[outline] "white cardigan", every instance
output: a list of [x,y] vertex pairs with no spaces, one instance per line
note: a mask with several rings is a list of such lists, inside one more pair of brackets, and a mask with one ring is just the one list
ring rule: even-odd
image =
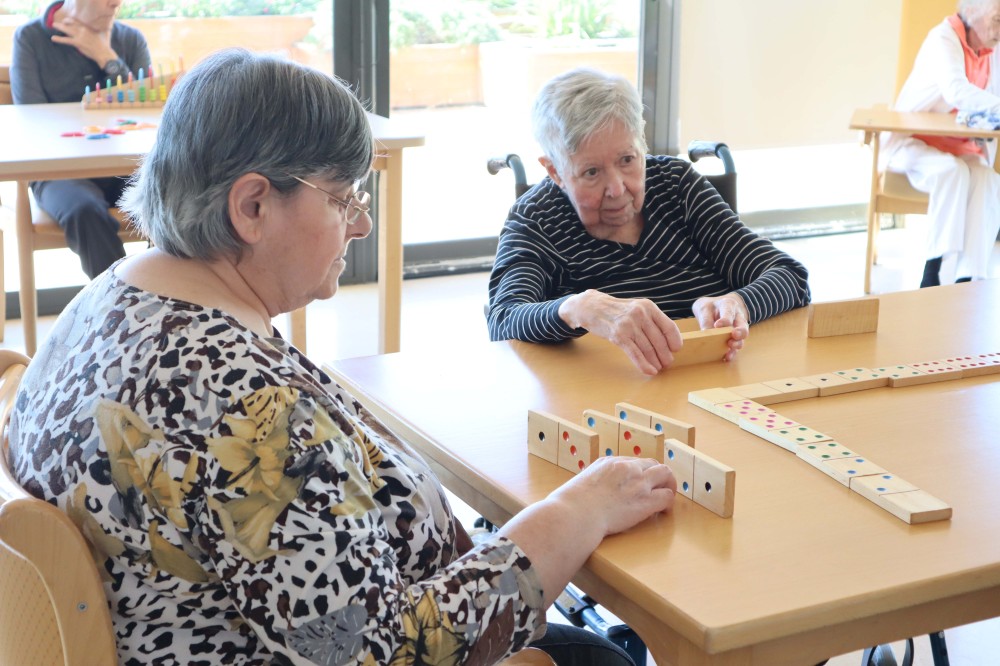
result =
[[[954,109],[1000,113],[1000,47],[994,50],[992,57],[990,79],[985,90],[970,83],[966,75],[963,48],[958,36],[946,18],[931,30],[920,48],[912,70],[897,98],[894,110],[908,112],[950,112]],[[884,169],[893,153],[908,135],[888,134],[883,135],[879,169]],[[989,147],[989,159],[991,164],[997,152],[995,142],[990,142]]]

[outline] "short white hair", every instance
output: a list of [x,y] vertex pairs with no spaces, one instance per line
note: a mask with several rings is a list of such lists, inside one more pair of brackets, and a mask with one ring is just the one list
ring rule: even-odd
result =
[[967,22],[979,18],[991,10],[1000,8],[1000,0],[959,0],[957,10],[961,17]]
[[547,157],[553,161],[557,171],[563,170],[584,140],[613,121],[620,121],[634,137],[637,149],[645,155],[646,147],[642,102],[635,87],[624,77],[588,68],[577,68],[555,77],[544,85],[535,102],[532,116],[535,138]]

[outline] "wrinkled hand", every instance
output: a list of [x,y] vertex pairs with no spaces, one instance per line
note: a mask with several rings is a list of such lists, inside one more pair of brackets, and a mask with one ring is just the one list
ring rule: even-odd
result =
[[98,30],[73,17],[67,17],[54,23],[54,27],[65,34],[65,36],[57,35],[52,36],[52,42],[73,46],[82,54],[102,67],[108,62],[117,58],[117,54],[111,47],[111,28],[104,30]]
[[552,494],[551,498],[574,507],[569,515],[587,516],[587,520],[603,526],[605,537],[626,530],[654,514],[670,510],[675,502],[676,480],[670,468],[654,460],[613,456],[599,459]]
[[673,353],[679,350],[683,343],[679,329],[653,302],[647,299],[623,299],[614,297],[595,290],[588,290],[565,300],[560,307],[559,314],[566,323],[575,328],[583,328],[619,346],[642,373],[653,376],[673,363]]
[[693,305],[692,309],[701,329],[719,328],[732,326],[733,330],[729,343],[729,350],[723,360],[732,361],[741,349],[749,335],[749,314],[748,309],[742,297],[735,293],[731,293],[717,297],[704,297],[697,299]]

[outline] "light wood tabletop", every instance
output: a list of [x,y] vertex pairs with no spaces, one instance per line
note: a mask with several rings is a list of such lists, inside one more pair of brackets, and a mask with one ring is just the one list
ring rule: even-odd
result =
[[963,137],[1000,138],[1000,131],[975,128],[956,122],[956,114],[928,112],[901,112],[880,106],[857,109],[852,116],[849,127],[850,129],[875,132],[888,131],[910,134],[920,134]]
[[[115,127],[119,118],[154,124],[159,123],[160,109],[110,110],[85,110],[77,103],[27,105],[0,105],[0,181],[47,180],[129,175],[154,144],[156,129],[141,129],[99,140],[61,136],[63,132],[78,132],[86,126]],[[402,279],[402,189],[403,149],[423,145],[424,137],[403,123],[369,113],[369,118],[377,144],[378,157],[373,167],[383,175],[379,182],[378,255],[379,311],[381,325],[379,329],[379,352],[399,351]],[[298,311],[298,317],[293,319],[293,341],[304,340],[304,311]]]
[[500,524],[571,477],[568,472],[526,453],[527,409],[539,409],[577,421],[584,408],[612,411],[616,402],[628,402],[696,425],[696,448],[737,470],[735,514],[726,520],[679,496],[674,511],[604,541],[574,581],[639,632],[659,664],[814,664],[832,655],[1000,615],[1000,487],[993,481],[1000,476],[1000,374],[901,388],[882,388],[774,405],[777,411],[826,434],[954,507],[952,520],[910,526],[781,449],[687,402],[688,391],[810,375],[856,367],[875,367],[1000,351],[1000,280],[882,295],[878,333],[810,339],[806,336],[807,312],[804,308],[755,325],[737,361],[681,367],[653,378],[642,377],[619,349],[593,335],[560,345],[473,341],[463,348],[419,351],[333,362],[330,371],[426,457],[450,489],[489,519]]

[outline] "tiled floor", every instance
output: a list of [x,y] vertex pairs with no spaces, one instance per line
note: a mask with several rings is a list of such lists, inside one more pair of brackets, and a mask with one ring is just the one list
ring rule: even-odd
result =
[[[483,305],[487,298],[487,274],[479,273],[405,281],[403,293],[402,350],[447,349],[450,341],[473,337],[486,338]],[[320,361],[375,354],[377,350],[377,290],[374,285],[345,286],[337,296],[329,301],[310,305],[308,313],[308,340],[310,356]],[[854,233],[827,237],[784,241],[777,244],[809,267],[814,300],[821,301],[862,296],[865,234]],[[883,292],[916,288],[923,264],[920,249],[925,231],[922,218],[910,217],[906,229],[886,231],[882,233],[880,263],[874,275],[874,291]],[[952,666],[983,666],[1000,663],[1000,619],[947,631]],[[23,334],[17,321],[7,323],[3,347],[23,349]],[[931,666],[929,642],[926,636],[917,639],[916,666]],[[830,666],[846,666],[861,664],[861,652],[833,658]],[[1000,247],[999,243],[993,253],[993,274],[1000,277]],[[470,508],[458,506],[459,514],[467,523],[475,517]],[[53,320],[47,317],[40,324],[40,337],[45,335]]]

